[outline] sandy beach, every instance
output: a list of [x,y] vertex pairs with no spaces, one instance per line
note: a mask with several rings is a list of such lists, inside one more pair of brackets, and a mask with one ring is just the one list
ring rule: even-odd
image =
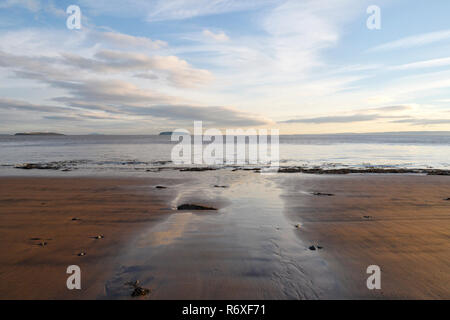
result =
[[[152,193],[155,186],[163,182],[168,186],[172,181],[157,179],[134,179],[106,178],[102,179],[90,178],[1,178],[0,183],[0,299],[93,299],[104,296],[104,283],[111,275],[114,265],[114,258],[124,242],[143,229],[161,219],[168,214],[166,204],[170,198],[170,194]],[[82,271],[83,283],[82,291],[66,289],[66,268],[70,265],[79,265]],[[104,235],[104,239],[94,239],[99,235]],[[82,252],[86,252],[86,256],[77,256]]]
[[[301,220],[303,226],[297,232],[299,237],[324,247],[322,253],[333,271],[340,275],[340,286],[345,295],[338,298],[365,299],[450,299],[450,201],[446,200],[450,191],[449,177],[404,175],[352,175],[348,176],[307,176],[300,179],[289,176],[282,180],[286,191],[282,196],[286,201],[286,213],[290,220],[295,221]],[[382,280],[382,289],[369,291],[366,286],[366,268],[370,265],[377,265],[381,268]],[[314,192],[330,193],[334,196],[313,196]]]
[[[417,175],[310,175],[290,173],[267,176],[251,172],[225,172],[175,173],[165,178],[157,174],[144,178],[40,178],[1,178],[0,186],[0,299],[131,299],[126,282],[137,280],[152,292],[145,299],[404,299],[450,299],[450,200],[450,185],[448,177]],[[82,290],[67,290],[65,269],[71,264],[80,265],[82,272]],[[379,265],[382,271],[382,290],[366,289],[366,267],[373,264]],[[177,211],[176,206],[183,203],[194,203],[216,207],[217,211]],[[320,250],[309,250],[310,245],[321,246]],[[168,189],[157,189],[156,185],[163,185]]]

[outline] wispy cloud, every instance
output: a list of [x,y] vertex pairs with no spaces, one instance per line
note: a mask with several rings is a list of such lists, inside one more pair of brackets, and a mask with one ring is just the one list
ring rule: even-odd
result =
[[431,125],[435,125],[450,124],[450,118],[448,119],[406,119],[391,121],[394,123],[400,123],[414,125],[421,125],[426,126]]
[[183,123],[201,120],[206,124],[221,127],[238,127],[259,126],[272,124],[272,121],[266,118],[253,114],[240,111],[234,108],[213,106],[204,107],[184,105],[161,105],[147,108],[131,107],[124,107],[123,110],[138,115],[149,115],[153,117],[161,118],[169,120],[182,121]]
[[146,48],[151,50],[158,49],[162,48],[167,46],[167,42],[159,40],[154,40],[144,37],[134,36],[118,32],[104,32],[92,31],[92,36],[93,40],[99,41],[103,43],[111,44],[117,47],[124,48]]
[[54,113],[59,113],[71,110],[70,109],[62,107],[47,105],[34,104],[24,101],[13,99],[4,98],[0,98],[0,109],[9,110],[13,109],[15,110],[28,112],[29,111],[39,112]]
[[352,114],[314,117],[304,118],[288,119],[290,120],[281,121],[281,123],[286,123],[290,124],[295,123],[326,124],[339,123],[351,123],[372,121],[376,120],[385,119],[395,119],[399,118],[401,119],[410,118],[410,116],[403,113],[412,109],[411,106],[401,106],[388,106],[364,109],[357,110]]
[[156,21],[179,20],[194,18],[204,16],[248,10],[259,8],[280,1],[274,0],[249,0],[245,1],[239,0],[173,0],[169,1],[165,0],[152,0],[154,1],[142,0],[125,1],[119,0],[98,0],[94,1],[88,0],[79,0],[83,7],[89,8],[91,13],[101,15],[146,17],[144,18],[152,22]]
[[297,119],[292,119],[280,122],[283,123],[313,123],[317,124],[330,123],[349,123],[367,121],[375,120],[381,117],[378,115],[352,115],[350,116],[329,116],[309,118]]
[[24,8],[31,11],[36,12],[41,8],[41,5],[39,0],[3,0],[0,4],[0,8],[4,8],[19,7]]
[[450,39],[450,30],[442,30],[434,32],[415,35],[407,37],[394,41],[385,43],[369,49],[369,51],[374,52],[387,51],[394,50],[405,49],[422,46],[442,41]]
[[247,10],[256,8],[275,2],[274,0],[243,1],[241,0],[174,0],[170,1],[160,0],[156,0],[153,6],[149,12],[147,18],[150,21],[176,20],[193,18],[196,17],[210,15]]
[[230,40],[229,39],[229,37],[222,31],[215,33],[214,32],[207,29],[204,29],[202,33],[203,33],[203,35],[210,39],[221,42]]
[[391,70],[408,70],[413,69],[430,68],[441,67],[450,65],[450,57],[446,57],[446,58],[433,59],[429,60],[420,61],[412,63],[406,64],[390,67]]

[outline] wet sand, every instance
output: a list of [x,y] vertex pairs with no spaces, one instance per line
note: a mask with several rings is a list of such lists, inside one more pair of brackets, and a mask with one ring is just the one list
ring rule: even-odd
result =
[[[427,298],[450,299],[450,201],[445,201],[450,195],[450,178],[437,176],[377,175],[321,176],[293,173],[267,176],[251,172],[228,172],[220,171],[152,174],[149,179],[77,178],[1,178],[0,183],[0,299],[130,299],[130,289],[123,284],[136,280],[152,292],[144,299],[258,299]],[[373,263],[382,268],[382,291],[371,291],[366,288],[366,267]],[[65,269],[73,263],[82,268],[82,290],[67,291]],[[176,206],[183,203],[193,203],[216,207],[218,211],[175,211]],[[42,247],[32,238],[51,239]],[[311,244],[323,246],[321,250],[308,250]],[[313,195],[314,192],[333,193],[333,196]],[[169,189],[154,189],[159,184],[166,185]],[[81,250],[87,253],[82,258],[77,255]],[[102,233],[105,239],[92,239]],[[82,220],[71,221],[74,216]],[[227,186],[219,189],[213,185]]]
[[[92,299],[104,297],[104,285],[114,269],[116,261],[114,259],[122,245],[135,234],[167,216],[170,209],[165,206],[172,196],[170,192],[158,193],[154,186],[160,184],[168,185],[173,184],[173,180],[155,179],[127,179],[113,178],[109,179],[87,178],[1,178],[0,183],[0,299]],[[80,265],[82,276],[82,290],[67,290],[66,285],[66,270],[69,265]],[[98,235],[104,235],[104,239],[93,239]],[[46,246],[40,246],[40,242],[47,242]],[[85,252],[86,256],[77,256],[81,252]],[[81,219],[73,222],[73,218]]]
[[[444,200],[450,197],[450,177],[404,175],[295,176],[291,176],[287,174],[278,181],[283,184],[285,190],[283,197],[286,202],[286,214],[291,221],[301,223],[302,227],[296,231],[298,237],[312,244],[319,244],[324,247],[320,253],[330,265],[330,270],[339,275],[339,286],[343,295],[335,298],[368,299],[450,299],[450,201]],[[370,265],[378,265],[381,269],[381,290],[368,290],[366,286],[366,268]],[[332,196],[316,196],[315,192],[335,194]]]

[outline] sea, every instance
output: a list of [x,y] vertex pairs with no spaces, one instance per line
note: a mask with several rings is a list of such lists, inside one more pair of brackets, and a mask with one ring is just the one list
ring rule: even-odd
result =
[[[164,169],[177,168],[181,165],[172,162],[172,151],[179,141],[172,141],[171,135],[0,135],[0,175],[45,174],[66,174],[70,172],[86,175],[132,174],[137,175],[150,171]],[[399,168],[450,169],[450,132],[416,132],[412,133],[339,134],[295,135],[280,135],[279,140],[279,167],[299,166],[309,168]],[[52,166],[60,170],[24,170],[19,167],[28,163]],[[267,163],[257,163],[246,161],[237,164],[250,167],[264,167]],[[233,162],[215,165],[218,168],[233,168]],[[194,164],[186,166],[198,166]]]

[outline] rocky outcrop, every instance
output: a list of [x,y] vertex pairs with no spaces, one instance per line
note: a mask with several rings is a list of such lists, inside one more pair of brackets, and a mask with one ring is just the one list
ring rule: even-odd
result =
[[217,208],[209,207],[200,205],[192,204],[182,204],[177,207],[177,210],[217,210]]

